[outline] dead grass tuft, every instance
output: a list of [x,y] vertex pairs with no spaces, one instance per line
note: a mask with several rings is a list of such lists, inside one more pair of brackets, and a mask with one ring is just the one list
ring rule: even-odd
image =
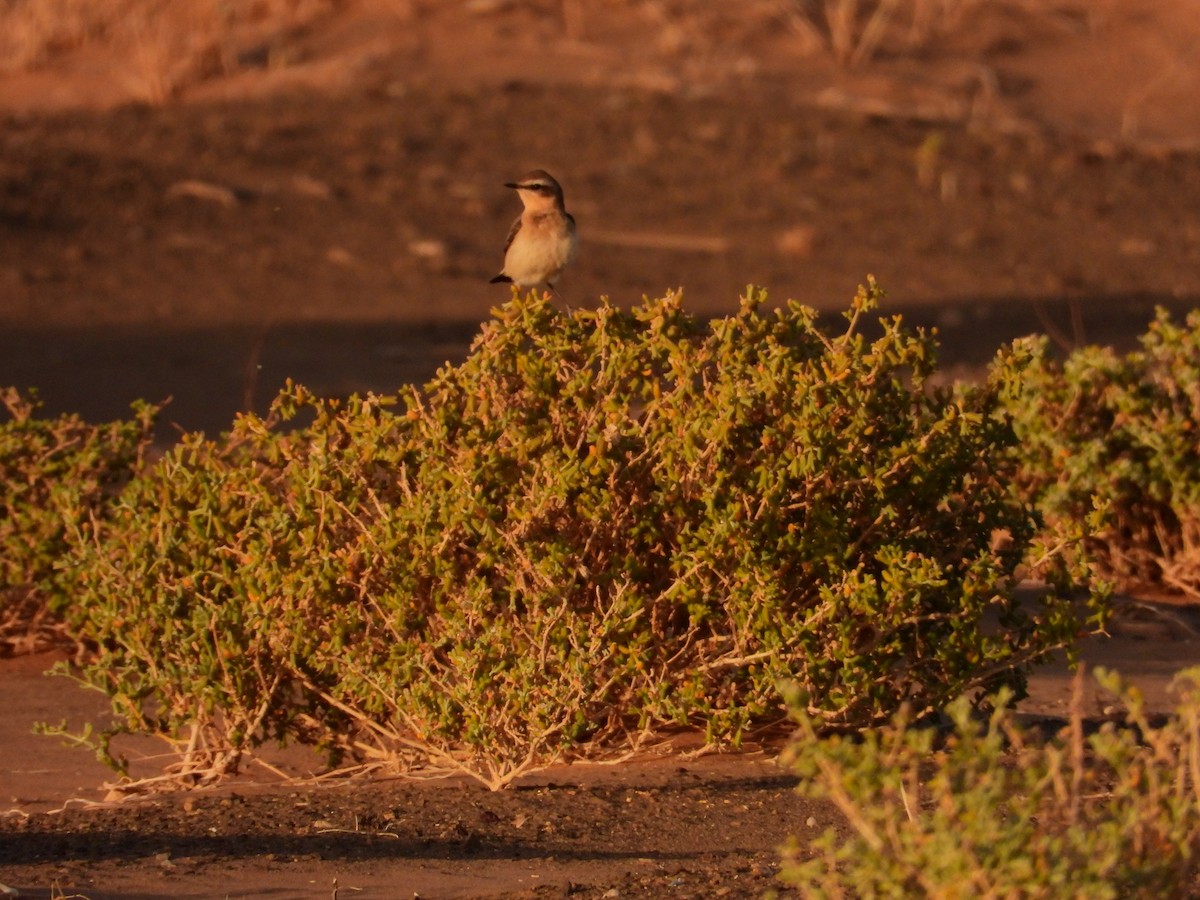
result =
[[138,97],[154,104],[167,101],[188,85],[242,69],[287,64],[287,39],[344,4],[347,0],[257,0],[236,4],[215,0],[181,4],[165,0],[0,0],[0,74],[43,67],[61,55],[95,44],[121,49],[132,62],[129,89]]
[[74,649],[77,643],[68,635],[64,623],[48,607],[44,598],[35,590],[23,588],[13,588],[0,594],[0,658],[20,656],[38,653],[57,648]]

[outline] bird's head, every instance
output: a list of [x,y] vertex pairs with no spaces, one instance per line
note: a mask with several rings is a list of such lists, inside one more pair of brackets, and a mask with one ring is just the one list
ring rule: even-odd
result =
[[551,175],[540,169],[531,171],[515,182],[508,182],[505,186],[516,190],[526,208],[531,208],[535,209],[563,205],[563,194],[561,186]]

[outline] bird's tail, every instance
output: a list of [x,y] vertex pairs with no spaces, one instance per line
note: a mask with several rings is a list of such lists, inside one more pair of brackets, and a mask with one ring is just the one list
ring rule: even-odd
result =
[[505,274],[501,273],[490,279],[489,283],[512,283],[511,277]]

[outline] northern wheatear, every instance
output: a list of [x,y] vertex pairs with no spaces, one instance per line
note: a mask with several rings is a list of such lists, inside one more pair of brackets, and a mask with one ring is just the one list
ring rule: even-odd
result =
[[511,283],[521,288],[541,288],[553,290],[554,284],[576,255],[578,244],[575,220],[565,209],[562,188],[551,175],[541,169],[530,172],[519,180],[504,185],[517,191],[524,207],[522,214],[513,222],[506,241],[504,263],[501,273],[491,279],[491,283]]

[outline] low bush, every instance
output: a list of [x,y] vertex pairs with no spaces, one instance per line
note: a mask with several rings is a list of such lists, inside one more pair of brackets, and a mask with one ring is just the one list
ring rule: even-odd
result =
[[1148,721],[1140,694],[1110,673],[1096,673],[1101,685],[1121,698],[1128,708],[1124,722],[1109,722],[1088,734],[1078,700],[1066,727],[1048,739],[1018,724],[1006,694],[1001,694],[991,715],[982,724],[961,699],[948,707],[954,733],[944,738],[931,728],[914,727],[910,712],[901,712],[892,723],[853,740],[819,737],[815,722],[800,709],[800,730],[790,755],[805,795],[832,801],[844,816],[847,830],[830,829],[807,847],[794,838],[785,852],[783,877],[807,897],[1025,897],[1152,898],[1194,896],[1200,886],[1200,671],[1192,668],[1177,676],[1178,702],[1174,715],[1159,724]]
[[1020,440],[1022,462],[1021,489],[1038,504],[1046,521],[1056,527],[1069,527],[1091,515],[1098,506],[1106,511],[1105,525],[1087,540],[1088,550],[1101,573],[1128,587],[1166,588],[1200,598],[1200,313],[1193,312],[1182,327],[1161,309],[1136,351],[1121,356],[1109,348],[1090,347],[1074,352],[1061,364],[1048,355],[1046,339],[1022,341],[1012,352],[1022,358],[1007,394],[1007,407]]
[[1017,602],[1013,578],[1042,525],[1014,492],[1013,436],[993,385],[960,395],[929,388],[935,345],[886,319],[870,341],[859,327],[879,299],[873,284],[856,298],[845,329],[830,336],[797,304],[766,313],[761,293],[750,293],[736,315],[706,324],[686,314],[677,295],[624,312],[611,307],[558,313],[544,298],[514,298],[485,326],[463,365],[445,368],[425,388],[335,403],[289,385],[266,419],[242,415],[219,441],[190,437],[128,488],[96,540],[78,542],[70,567],[78,576],[73,625],[100,649],[84,677],[112,695],[119,729],[162,734],[190,751],[184,767],[198,779],[221,773],[259,741],[283,737],[411,768],[429,765],[466,771],[493,787],[566,754],[625,746],[664,726],[701,727],[713,743],[737,743],[749,729],[786,719],[777,684],[794,680],[808,692],[808,714],[823,728],[858,728],[885,721],[902,702],[929,711],[964,693],[1021,687],[1026,668],[1076,635],[1083,611],[1063,593],[1048,589],[1036,603]]
[[121,488],[138,468],[149,442],[157,408],[135,404],[132,419],[93,426],[74,415],[39,419],[37,401],[12,388],[0,389],[0,405],[8,415],[0,429],[0,652],[35,651],[50,643],[65,640],[58,615],[67,599],[59,566],[66,552],[68,533],[85,528],[103,516]]

